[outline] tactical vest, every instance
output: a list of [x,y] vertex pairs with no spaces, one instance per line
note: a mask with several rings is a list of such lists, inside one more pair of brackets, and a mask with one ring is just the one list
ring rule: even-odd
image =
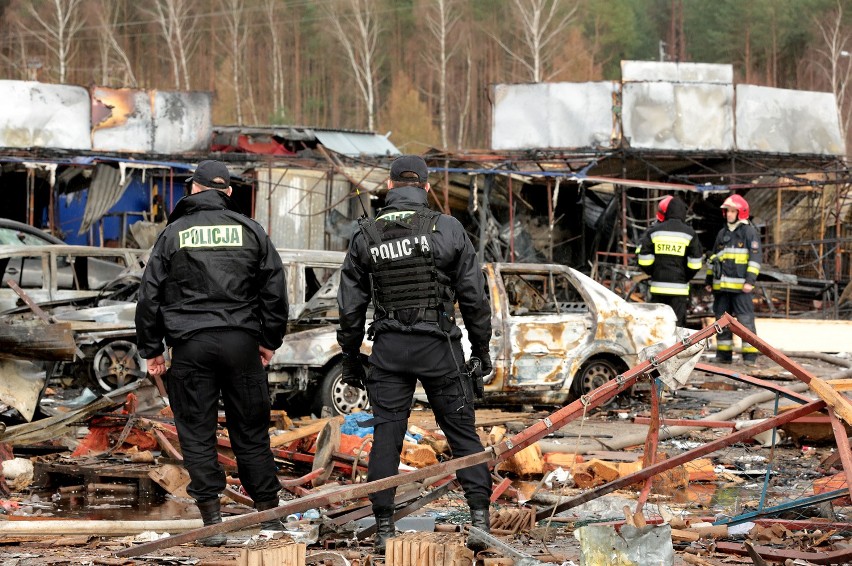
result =
[[400,319],[400,311],[415,309],[405,313],[403,323],[410,325],[423,320],[441,324],[443,316],[452,322],[454,296],[449,277],[436,268],[432,251],[431,233],[434,222],[441,213],[422,208],[414,212],[390,213],[375,220],[363,219],[358,224],[366,239],[371,269],[370,273],[373,303],[375,308],[375,322],[385,318]]

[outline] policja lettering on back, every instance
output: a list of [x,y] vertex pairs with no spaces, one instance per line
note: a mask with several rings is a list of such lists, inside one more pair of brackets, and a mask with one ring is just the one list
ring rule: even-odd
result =
[[196,247],[218,247],[223,246],[242,247],[242,226],[238,225],[218,225],[216,226],[200,226],[192,227],[178,232],[179,248]]
[[379,259],[386,260],[391,260],[411,256],[413,251],[413,246],[420,246],[420,250],[423,255],[427,255],[430,250],[428,240],[426,236],[414,236],[413,241],[409,238],[402,238],[370,247],[370,251],[373,263],[378,263]]

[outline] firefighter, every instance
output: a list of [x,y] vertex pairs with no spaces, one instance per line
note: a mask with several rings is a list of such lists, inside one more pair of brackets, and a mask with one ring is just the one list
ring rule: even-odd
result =
[[702,260],[702,250],[695,232],[686,222],[687,205],[679,197],[668,196],[660,201],[657,213],[658,222],[649,228],[642,237],[636,250],[639,265],[643,271],[651,276],[650,289],[652,302],[668,304],[675,311],[678,326],[685,327],[690,288],[689,283],[701,268]]
[[[461,342],[462,334],[454,319],[454,303],[458,304],[472,348],[472,356],[480,359],[483,373],[492,371],[489,349],[491,334],[491,309],[479,260],[462,225],[454,217],[429,210],[427,200],[429,188],[427,164],[420,156],[403,155],[392,162],[385,205],[375,220],[361,219],[343,263],[338,298],[340,317],[338,341],[343,352],[343,382],[360,388],[366,387],[374,415],[364,426],[374,426],[374,439],[368,466],[368,482],[397,474],[417,379],[422,384],[441,430],[445,433],[454,458],[481,452],[483,447],[475,429],[472,384],[466,371]],[[489,532],[491,477],[486,463],[457,471],[471,514],[472,525]],[[375,552],[384,553],[388,538],[394,537],[394,489],[386,489],[369,495],[377,525]],[[358,354],[365,334],[366,311],[372,298],[375,313],[368,334],[374,341],[367,373]]]
[[[727,312],[735,317],[744,326],[756,334],[753,298],[754,286],[761,267],[762,253],[758,232],[749,221],[749,205],[745,199],[738,195],[732,195],[725,200],[721,206],[727,225],[721,229],[717,236],[707,265],[706,280],[706,289],[714,293],[714,314],[717,319]],[[716,362],[727,364],[732,362],[733,346],[732,333],[727,327],[717,338],[717,347]],[[742,348],[742,356],[744,364],[752,366],[756,364],[758,349],[744,342]]]
[[[278,506],[280,488],[268,433],[270,404],[265,366],[284,339],[288,314],[285,277],[282,262],[269,237],[258,223],[236,211],[231,196],[230,176],[225,162],[206,160],[199,163],[191,179],[191,194],[179,200],[152,250],[141,281],[135,319],[139,352],[153,377],[166,373],[163,340],[172,348],[172,362],[166,382],[185,465],[191,479],[187,492],[195,499],[205,526],[221,522],[220,497],[226,486],[225,473],[217,458],[216,441],[219,397],[223,398],[231,445],[236,456],[240,479],[260,512]],[[222,533],[200,540],[205,546],[220,546],[227,541]],[[285,526],[274,518],[260,524],[263,529],[283,531]]]

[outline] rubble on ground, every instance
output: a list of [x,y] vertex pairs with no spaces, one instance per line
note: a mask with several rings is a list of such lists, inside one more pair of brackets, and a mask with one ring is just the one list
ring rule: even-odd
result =
[[[852,557],[848,482],[851,456],[846,401],[833,395],[848,389],[844,380],[833,380],[846,364],[811,358],[789,364],[772,351],[756,368],[717,368],[701,360],[685,384],[672,391],[655,379],[638,380],[631,392],[603,405],[613,388],[607,385],[554,413],[530,407],[515,412],[494,409],[477,411],[477,428],[493,467],[493,500],[489,549],[475,554],[466,548],[469,514],[452,472],[450,448],[428,408],[417,406],[412,413],[397,478],[397,528],[407,534],[395,538],[386,556],[374,556],[370,538],[373,526],[366,481],[373,431],[359,425],[370,413],[296,418],[273,410],[269,434],[282,486],[280,511],[288,527],[284,537],[270,541],[259,529],[251,501],[241,486],[223,417],[218,438],[218,458],[228,473],[228,488],[222,497],[228,544],[213,550],[192,542],[208,535],[186,490],[188,482],[170,409],[151,384],[140,382],[81,404],[84,395],[49,402],[53,416],[7,429],[0,438],[3,478],[0,502],[0,559],[9,564],[54,564],[66,557],[98,564],[259,564],[269,560],[290,564],[409,564],[401,557],[419,553],[417,564],[536,564],[629,564],[638,555],[659,557],[659,563],[708,565],[743,560],[798,564],[840,563]],[[671,346],[618,378],[623,381],[646,373],[684,343]],[[835,405],[826,413],[826,399]],[[830,382],[832,394],[821,387]]]

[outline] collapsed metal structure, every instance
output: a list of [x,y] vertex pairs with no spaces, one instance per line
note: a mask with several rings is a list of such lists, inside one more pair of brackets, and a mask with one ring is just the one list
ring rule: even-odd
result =
[[[716,322],[690,335],[531,426],[485,451],[383,479],[344,487],[329,492],[305,496],[271,510],[243,515],[231,520],[118,551],[115,556],[130,557],[192,541],[212,535],[236,530],[290,514],[362,498],[375,491],[445,476],[464,468],[483,463],[493,466],[587,413],[628,389],[641,380],[650,380],[652,389],[652,422],[645,444],[643,469],[597,487],[537,513],[536,519],[541,520],[635,483],[642,483],[643,487],[638,498],[636,511],[640,513],[649,495],[652,479],[656,475],[713,452],[722,446],[729,446],[819,410],[828,408],[847,487],[800,502],[803,506],[832,499],[849,492],[848,486],[852,485],[852,453],[843,423],[852,424],[852,405],[847,398],[794,361],[759,338],[727,314]],[[727,328],[805,383],[819,399],[813,400],[765,382],[757,383],[801,404],[798,408],[778,414],[755,425],[659,462],[655,461],[661,421],[656,392],[656,379],[660,365]],[[765,547],[750,547],[757,552],[768,556],[802,557],[798,554]],[[749,553],[746,545],[717,544],[717,548],[730,552]],[[398,518],[425,504],[421,499],[396,512]],[[832,561],[852,557],[852,549],[830,553]],[[837,563],[823,561],[827,553],[808,559],[818,563]],[[455,487],[456,483],[444,483],[439,492]],[[774,509],[763,509],[760,514],[771,514]],[[437,497],[434,490],[427,497],[431,499]]]

